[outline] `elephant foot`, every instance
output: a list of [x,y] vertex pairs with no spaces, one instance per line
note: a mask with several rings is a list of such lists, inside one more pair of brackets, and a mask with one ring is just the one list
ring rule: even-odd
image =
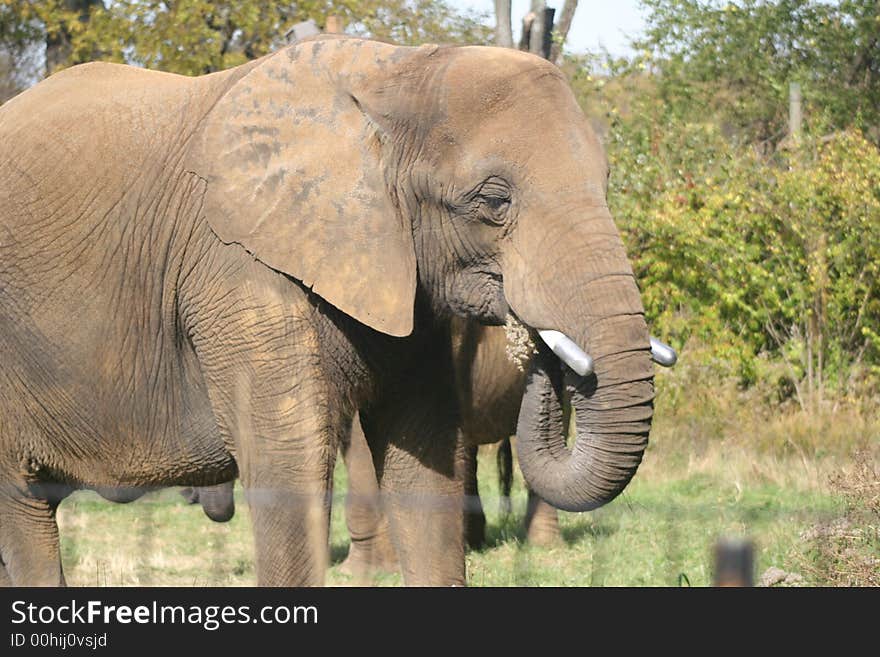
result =
[[357,581],[368,580],[374,575],[382,573],[393,573],[399,571],[399,563],[395,552],[388,536],[369,539],[351,540],[348,556],[338,567],[339,572],[352,577]]

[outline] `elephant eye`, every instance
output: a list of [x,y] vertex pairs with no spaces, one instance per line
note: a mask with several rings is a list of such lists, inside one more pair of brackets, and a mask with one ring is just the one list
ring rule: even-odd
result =
[[483,201],[492,209],[497,211],[509,204],[510,200],[509,198],[505,198],[494,196],[490,196],[486,197],[483,197]]
[[482,220],[497,225],[505,224],[507,212],[511,203],[511,197],[509,187],[503,181],[496,179],[489,179],[480,186],[474,198],[478,205],[477,210]]
[[478,198],[479,204],[478,212],[481,219],[489,223],[496,225],[502,225],[506,222],[507,212],[511,201],[509,196],[507,197],[484,195],[480,194]]

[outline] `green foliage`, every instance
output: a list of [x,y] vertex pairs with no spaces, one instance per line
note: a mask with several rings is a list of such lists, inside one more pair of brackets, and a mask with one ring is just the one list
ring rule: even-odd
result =
[[446,1],[426,0],[386,0],[381,2],[369,2],[353,3],[364,5],[361,11],[353,10],[350,14],[353,33],[366,35],[404,45],[418,45],[426,43],[485,45],[491,43],[493,36],[490,17],[485,13],[469,11],[460,12]]
[[[806,409],[813,409],[829,396],[837,402],[878,390],[880,367],[880,153],[876,146],[880,85],[876,57],[861,58],[859,53],[880,34],[878,3],[843,2],[833,6],[811,0],[719,3],[650,0],[644,3],[650,11],[648,35],[638,44],[642,53],[631,61],[569,61],[572,83],[585,108],[605,134],[612,171],[609,199],[632,255],[652,330],[689,349],[721,377],[735,375],[744,386],[771,379],[781,398],[793,397]],[[807,120],[800,138],[788,136],[788,81],[802,82]],[[859,69],[858,79],[840,72]]]
[[[688,116],[695,106],[716,117],[719,124],[742,140],[779,142],[787,133],[789,82],[801,82],[806,105],[816,117],[815,128],[826,131],[848,127],[875,131],[880,122],[880,5],[874,0],[844,0],[835,4],[813,0],[747,0],[725,1],[687,0],[641,0],[649,13],[647,35],[635,44],[641,54],[636,63],[658,72],[659,93],[676,113]],[[880,141],[880,132],[871,137]]]

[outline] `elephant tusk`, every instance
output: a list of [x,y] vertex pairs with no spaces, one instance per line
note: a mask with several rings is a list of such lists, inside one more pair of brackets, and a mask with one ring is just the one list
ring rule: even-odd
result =
[[581,349],[569,338],[561,332],[553,330],[538,330],[539,335],[553,352],[574,371],[581,376],[586,376],[593,372],[593,359]]
[[677,354],[673,348],[660,341],[653,337],[650,338],[651,352],[653,361],[664,367],[672,367],[677,361]]

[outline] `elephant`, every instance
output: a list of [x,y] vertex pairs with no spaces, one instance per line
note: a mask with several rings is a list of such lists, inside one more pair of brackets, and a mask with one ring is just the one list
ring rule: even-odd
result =
[[[477,451],[480,444],[500,443],[498,457],[503,503],[509,504],[512,463],[509,437],[515,433],[526,380],[525,372],[533,346],[529,343],[511,346],[506,329],[453,318],[451,339],[463,450],[465,480],[464,541],[470,549],[480,549],[485,543],[485,517],[477,483]],[[346,500],[346,519],[351,541],[348,555],[342,567],[348,574],[361,575],[376,571],[394,571],[397,567],[387,521],[381,512],[381,499],[371,453],[357,419],[348,442],[344,444],[343,455],[348,476],[348,488]],[[529,489],[525,525],[527,542],[548,547],[561,541],[557,510]]]
[[[530,364],[517,427],[519,463],[526,481],[544,500],[561,509],[584,512],[613,500],[633,478],[649,439],[654,393],[650,339],[637,282],[606,200],[609,167],[602,147],[558,67],[533,55],[493,47],[402,47],[348,36],[303,41],[226,71],[190,77],[107,63],[87,63],[57,73],[0,106],[0,539],[0,558],[8,580],[17,585],[64,585],[55,512],[60,501],[76,489],[92,489],[114,501],[130,501],[152,486],[213,486],[239,477],[251,511],[257,583],[262,586],[321,585],[328,560],[329,503],[336,452],[357,409],[374,459],[395,549],[407,585],[466,584],[462,521],[463,473],[450,338],[451,316],[499,326],[512,318],[533,336],[538,352]],[[578,437],[570,449],[565,445],[561,398],[570,394]]]

